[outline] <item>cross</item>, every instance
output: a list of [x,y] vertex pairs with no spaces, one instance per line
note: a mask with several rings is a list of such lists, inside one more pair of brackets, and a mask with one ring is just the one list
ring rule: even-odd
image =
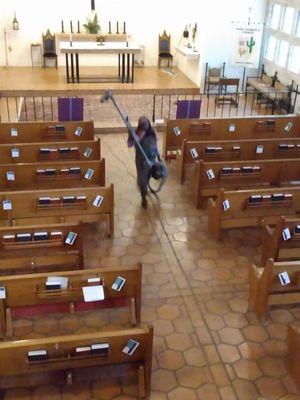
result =
[[249,12],[248,21],[248,25],[250,25],[251,14],[252,8],[253,7],[249,7]]

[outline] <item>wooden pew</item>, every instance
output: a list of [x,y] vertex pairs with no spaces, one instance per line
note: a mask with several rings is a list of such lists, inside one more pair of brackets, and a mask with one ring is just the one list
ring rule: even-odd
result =
[[[213,140],[232,140],[280,138],[282,137],[291,138],[299,137],[300,127],[300,116],[273,116],[243,117],[220,118],[192,119],[167,120],[163,138],[163,155],[166,160],[169,152],[179,150],[181,147],[184,139],[212,141]],[[180,133],[176,135],[174,132],[175,127],[179,128]]]
[[[34,386],[44,383],[54,382],[61,385],[82,379],[94,379],[106,377],[113,371],[120,376],[130,373],[138,373],[139,397],[144,398],[150,395],[153,338],[153,328],[148,325],[129,329],[49,337],[38,339],[17,340],[0,343],[0,387],[4,389],[14,387]],[[126,354],[123,350],[131,338],[140,344],[131,355]],[[42,351],[44,356],[29,352]],[[88,347],[84,351],[80,351],[84,347]],[[86,373],[81,372],[87,367]]]
[[[82,228],[80,224],[47,224],[37,225],[6,227],[0,227],[0,273],[23,273],[37,271],[48,271],[67,270],[71,268],[82,268],[84,265],[82,240],[83,236]],[[65,243],[70,232],[76,234],[73,244]]]
[[93,222],[106,222],[107,230],[108,235],[112,235],[114,228],[114,187],[112,184],[107,187],[93,187],[79,188],[25,191],[13,192],[0,192],[0,226],[42,224],[68,222],[66,223]]
[[194,200],[196,207],[201,207],[204,197],[215,196],[220,188],[225,188],[228,190],[249,188],[250,187],[257,188],[261,187],[288,186],[293,182],[299,182],[300,172],[300,159],[281,159],[279,160],[235,161],[213,162],[200,161],[195,163],[191,184]]
[[300,323],[294,323],[288,326],[287,339],[288,343],[289,355],[289,369],[292,377],[299,390],[300,390]]
[[48,188],[47,189],[95,186],[105,186],[105,159],[98,161],[65,161],[64,163],[58,162],[39,163],[27,164],[6,164],[0,165],[0,191],[7,191],[28,190]]
[[[255,265],[250,266],[249,271],[249,308],[254,311],[258,318],[262,319],[266,318],[268,307],[272,305],[282,305],[299,303],[300,299],[300,283],[299,279],[300,269],[300,261],[288,262],[276,262],[272,259],[269,259],[263,268],[259,268]],[[291,283],[282,285],[279,275],[284,272],[287,272]]]
[[[281,215],[296,217],[300,211],[300,187],[289,187],[285,188],[263,189],[252,189],[233,191],[227,191],[220,189],[216,199],[208,198],[208,226],[209,230],[215,239],[220,239],[222,234],[222,230],[231,228],[259,226],[267,224],[275,224]],[[230,207],[225,212],[223,202],[228,200]],[[283,198],[277,194],[284,194]],[[273,194],[273,200],[270,199]]]
[[214,141],[196,141],[184,140],[182,146],[181,150],[176,159],[177,174],[182,184],[185,179],[185,173],[188,166],[195,163],[196,160],[211,161],[221,161],[252,160],[296,158],[300,156],[300,139],[295,139],[278,138],[274,139],[260,139],[238,140]]
[[[300,218],[292,218],[280,217],[274,227],[267,225],[263,226],[262,241],[262,256],[261,261],[263,266],[270,257],[276,261],[285,261],[300,260]],[[287,235],[291,235],[289,239]],[[287,229],[287,231],[283,230]]]
[[[50,121],[48,122],[32,122],[10,123],[0,123],[0,143],[4,144],[13,143],[25,143],[48,142],[73,141],[94,140],[94,126],[93,121],[86,121],[54,122]],[[82,128],[80,135],[75,134],[75,132],[78,127]]]
[[75,161],[100,160],[101,156],[101,150],[100,139],[94,140],[61,142],[58,144],[53,142],[35,143],[0,144],[0,160],[1,164],[33,163],[40,162],[56,162]]
[[[135,326],[141,322],[141,299],[142,265],[137,263],[136,265],[115,267],[106,267],[82,270],[64,272],[59,274],[59,277],[68,278],[67,288],[55,289],[46,289],[46,282],[49,277],[57,277],[57,273],[40,273],[27,275],[5,276],[0,278],[0,286],[5,288],[6,298],[0,301],[0,314],[5,316],[2,321],[0,319],[0,334],[3,337],[13,337],[12,322],[13,318],[29,308],[34,315],[47,313],[47,306],[55,304],[64,305],[63,312],[74,312],[88,309],[87,305],[91,304],[93,310],[97,305],[100,308],[107,307],[130,306],[132,326]],[[104,289],[105,300],[88,303],[84,302],[82,287],[93,285],[97,285],[98,283],[88,283],[88,279],[99,279]],[[118,277],[125,278],[125,282],[120,290],[114,290],[112,286]],[[120,302],[124,299],[124,303]]]

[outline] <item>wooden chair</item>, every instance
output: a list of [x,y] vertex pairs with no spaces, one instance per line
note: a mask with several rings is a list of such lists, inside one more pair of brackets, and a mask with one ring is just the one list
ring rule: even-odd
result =
[[[19,273],[49,271],[58,271],[79,268],[83,268],[84,264],[82,239],[83,240],[82,226],[79,224],[46,224],[41,221],[40,225],[5,227],[0,227],[0,273]],[[67,244],[66,239],[70,232],[76,233],[76,237],[73,244]]]
[[[216,199],[208,198],[208,229],[215,239],[220,239],[222,235],[222,230],[233,228],[248,227],[259,227],[266,224],[276,224],[279,217],[283,215],[295,218],[300,207],[300,187],[288,188],[262,189],[249,189],[243,190],[227,191],[220,189]],[[225,212],[223,202],[228,199],[229,207]],[[282,199],[281,195],[278,199],[278,194],[284,195]]]
[[[24,275],[8,276],[0,277],[0,285],[5,288],[6,294],[6,298],[0,301],[0,314],[5,316],[0,323],[0,335],[7,338],[13,336],[13,320],[15,315],[23,317],[24,313],[28,316],[42,314],[49,312],[49,305],[59,305],[63,304],[65,308],[60,307],[54,311],[51,307],[51,312],[69,312],[73,313],[77,311],[99,308],[123,307],[126,306],[130,308],[132,326],[140,325],[141,319],[141,298],[142,268],[141,264],[127,266],[95,268],[92,269],[65,271],[59,274],[59,276],[67,279],[67,287],[65,288],[46,290],[46,281],[52,277],[57,277],[57,272],[49,273],[40,273]],[[84,302],[82,287],[90,285],[87,280],[91,278],[98,278],[101,285],[103,286],[105,298],[103,301],[92,302],[88,304]],[[125,279],[125,282],[120,290],[115,290],[111,287],[119,276]],[[91,283],[91,285],[97,285],[97,283]]]
[[227,104],[236,108],[238,107],[238,101],[239,79],[237,79],[219,78],[219,82],[218,91],[217,95],[215,99],[215,103],[216,107],[227,105]]
[[287,339],[288,343],[289,355],[289,369],[292,377],[299,390],[300,390],[300,323],[294,323],[288,326]]
[[55,65],[56,69],[58,67],[56,50],[55,35],[51,34],[49,28],[44,36],[43,34],[42,36],[43,50],[43,67],[45,68],[47,63],[45,62],[49,59],[54,60]]
[[[290,262],[276,262],[272,259],[269,259],[263,268],[259,268],[255,265],[250,266],[249,271],[249,308],[254,311],[258,318],[262,319],[266,318],[268,307],[272,305],[298,304],[300,300],[300,283],[299,279],[300,269],[300,261]],[[290,280],[289,284],[282,285],[282,284],[278,275],[283,272],[287,272]]]
[[[138,378],[138,394],[139,398],[149,397],[151,385],[151,375],[153,340],[153,326],[141,326],[129,329],[107,331],[48,337],[37,339],[31,339],[11,341],[0,343],[0,388],[5,389],[15,387],[34,386],[53,383],[62,386],[84,379],[94,380],[135,373]],[[123,351],[131,338],[139,343],[133,353],[129,354]]]
[[42,143],[43,142],[35,143],[1,144],[0,145],[0,164],[6,164],[31,163],[36,163],[57,162],[74,161],[78,160],[83,161],[100,160],[101,156],[101,146],[100,139],[95,140],[81,141],[69,141],[57,143],[52,142]]
[[[271,258],[275,261],[285,261],[300,260],[300,233],[297,232],[297,226],[300,226],[300,218],[288,218],[281,216],[278,220],[275,226],[267,225],[263,226],[262,243],[262,253],[261,262],[264,266],[268,259]],[[286,228],[290,234],[289,240],[283,233]]]
[[160,69],[162,60],[167,60],[167,63],[169,69],[170,65],[172,70],[173,55],[170,52],[170,35],[167,35],[166,31],[164,30],[163,34],[159,35],[158,56],[158,65]]

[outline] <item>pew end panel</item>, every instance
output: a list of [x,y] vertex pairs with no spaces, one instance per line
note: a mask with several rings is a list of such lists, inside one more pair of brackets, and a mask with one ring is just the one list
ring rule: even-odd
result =
[[289,369],[292,377],[295,383],[300,391],[300,327],[299,323],[297,324],[293,324],[288,326],[287,338],[289,353]]

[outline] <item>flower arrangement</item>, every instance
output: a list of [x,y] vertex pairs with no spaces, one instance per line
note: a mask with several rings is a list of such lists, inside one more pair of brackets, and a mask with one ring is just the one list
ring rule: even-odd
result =
[[97,14],[96,12],[93,19],[88,19],[86,24],[84,24],[84,27],[88,33],[95,34],[99,33],[100,27]]

